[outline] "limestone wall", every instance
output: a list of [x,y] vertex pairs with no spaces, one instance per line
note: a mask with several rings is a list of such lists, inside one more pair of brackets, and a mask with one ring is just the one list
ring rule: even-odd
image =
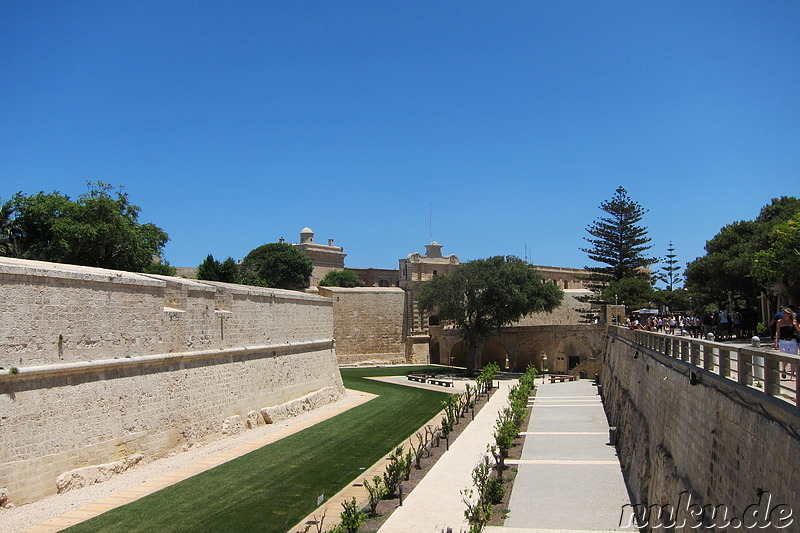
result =
[[[795,511],[795,525],[800,507],[800,420],[797,409],[791,403],[767,396],[757,389],[746,386],[633,343],[628,331],[611,326],[601,374],[604,401],[611,425],[619,428],[619,454],[634,503],[678,505],[684,492],[678,518],[691,520],[684,503],[689,494],[698,505],[726,506],[730,517],[742,518],[748,506],[759,503],[762,494],[771,495],[772,505],[787,504]],[[699,383],[690,381],[690,371],[699,377]]]
[[405,297],[403,289],[392,287],[361,287],[357,288],[319,287],[319,294],[330,299],[333,305],[333,335],[336,341],[336,353],[340,364],[349,364],[367,361],[394,363],[402,363],[406,361],[403,333],[403,317]]
[[258,421],[261,410],[307,397],[322,403],[336,399],[344,392],[334,353],[332,303],[329,299],[293,292],[0,258],[0,295],[4,304],[0,317],[0,411],[0,488],[7,487],[13,503],[25,503],[55,492],[57,475],[75,468],[104,463],[141,453],[147,461],[214,436],[238,420]]
[[540,326],[559,325],[561,326],[582,324],[586,320],[581,316],[586,314],[590,308],[590,304],[581,301],[577,298],[591,295],[591,291],[575,289],[566,289],[564,292],[564,297],[560,306],[550,313],[535,313],[524,317],[514,324],[520,326]]

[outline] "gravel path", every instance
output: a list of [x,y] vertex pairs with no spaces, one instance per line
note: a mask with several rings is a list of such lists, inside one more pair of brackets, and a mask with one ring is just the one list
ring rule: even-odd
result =
[[361,394],[350,390],[338,401],[316,410],[304,413],[290,420],[260,427],[232,436],[196,445],[184,452],[178,452],[168,457],[138,465],[102,483],[56,495],[9,510],[0,509],[0,533],[15,533],[23,530],[72,510],[77,509],[101,499],[132,488],[142,483],[168,474],[178,469],[198,463],[210,457],[304,421],[311,417],[316,417],[330,411],[337,415],[340,405],[351,401]]

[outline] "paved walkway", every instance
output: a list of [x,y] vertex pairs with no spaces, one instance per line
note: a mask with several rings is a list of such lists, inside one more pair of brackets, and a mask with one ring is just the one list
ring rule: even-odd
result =
[[[613,447],[607,446],[608,428],[600,400],[592,383],[585,381],[548,384],[537,383],[537,395],[510,503],[510,512],[506,527],[489,527],[486,533],[548,533],[586,531],[618,531],[621,506],[629,502]],[[516,381],[500,381],[500,388],[418,485],[380,529],[380,533],[440,533],[448,528],[454,533],[468,530],[460,491],[472,487],[471,471],[485,454],[487,445],[493,442],[492,434],[498,414],[507,404],[508,390]],[[139,498],[321,421],[315,417],[257,441],[73,511],[29,529],[30,533],[48,533],[57,531]],[[337,523],[341,500],[354,496],[364,504],[367,496],[363,487],[352,485],[325,502],[333,506],[325,520],[325,526],[330,527]],[[368,400],[369,394],[345,403],[321,417],[326,418]],[[363,473],[367,477],[382,472],[386,462],[381,461]],[[322,507],[296,527],[301,530],[308,520],[321,516]]]
[[485,456],[487,444],[493,443],[493,428],[499,412],[508,405],[508,390],[516,381],[500,381],[500,387],[445,453],[439,459],[404,501],[403,505],[394,512],[380,529],[379,533],[440,533],[450,527],[454,533],[468,530],[468,525],[464,517],[465,506],[461,499],[460,491],[472,487],[471,473],[476,464]]
[[486,528],[486,533],[514,533],[635,530],[619,526],[622,506],[630,502],[614,447],[608,446],[609,429],[601,401],[592,382],[587,380],[573,382],[537,384],[537,391],[521,459],[513,462],[519,465],[509,504],[510,512],[504,526]]

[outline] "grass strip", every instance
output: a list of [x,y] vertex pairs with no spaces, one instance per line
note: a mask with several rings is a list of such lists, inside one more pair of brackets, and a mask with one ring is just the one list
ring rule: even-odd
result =
[[335,494],[359,475],[363,468],[371,466],[441,410],[441,401],[447,397],[445,393],[372,381],[363,378],[376,376],[401,375],[421,367],[343,368],[341,372],[346,387],[380,395],[373,400],[305,430],[126,505],[69,528],[68,532],[118,532],[157,531],[161,532],[210,531],[282,533],[316,509],[316,496]]

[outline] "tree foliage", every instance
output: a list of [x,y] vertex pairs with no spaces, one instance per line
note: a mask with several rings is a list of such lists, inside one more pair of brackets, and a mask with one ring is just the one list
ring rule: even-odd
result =
[[319,286],[348,287],[349,288],[361,286],[363,285],[355,272],[346,269],[339,271],[331,271],[326,274],[319,283]]
[[0,256],[15,256],[12,237],[13,233],[13,221],[14,209],[11,199],[4,202],[0,199]]
[[270,243],[258,247],[249,252],[242,261],[239,281],[246,284],[286,289],[300,289],[308,286],[308,281],[313,269],[312,262],[293,246],[287,243]]
[[776,224],[769,233],[769,248],[757,251],[754,256],[754,261],[751,267],[751,274],[756,281],[765,286],[781,282],[795,301],[800,301],[800,212],[786,221]]
[[512,256],[497,256],[463,263],[449,275],[436,276],[422,286],[419,293],[419,305],[423,310],[435,312],[440,319],[450,321],[459,329],[467,347],[467,370],[470,375],[474,372],[478,343],[494,329],[512,323],[533,312],[551,311],[559,305],[563,297],[563,291],[554,284],[542,281],[535,269],[520,259]]
[[239,269],[233,258],[229,257],[222,262],[215,260],[212,254],[209,254],[205,260],[198,266],[196,278],[200,280],[215,281],[230,283],[237,283],[239,279]]
[[664,262],[664,266],[661,267],[661,271],[658,275],[658,279],[665,283],[668,291],[673,291],[676,285],[682,282],[681,276],[679,274],[682,267],[678,266],[677,256],[672,242],[670,240]]
[[591,248],[580,248],[593,261],[609,265],[605,267],[594,267],[589,270],[608,274],[615,280],[640,275],[640,270],[658,261],[646,256],[645,252],[653,246],[647,244],[651,241],[647,236],[647,229],[639,224],[647,211],[629,197],[626,189],[619,186],[611,200],[602,202],[599,207],[609,216],[601,216],[586,228],[591,237],[583,237],[591,244]]
[[602,299],[605,303],[614,304],[624,304],[627,309],[635,309],[651,306],[655,296],[655,292],[648,278],[638,276],[634,277],[628,277],[612,281],[602,292]]
[[[758,295],[763,291],[769,293],[774,282],[784,279],[797,290],[796,283],[797,270],[792,270],[790,263],[779,260],[775,262],[768,261],[768,257],[781,258],[781,254],[789,250],[783,246],[789,243],[782,237],[776,236],[776,231],[780,232],[792,228],[788,221],[800,212],[800,200],[793,197],[781,197],[764,206],[754,221],[736,221],[722,228],[719,233],[706,243],[706,255],[689,263],[685,271],[686,287],[700,298],[700,304],[713,303],[722,308],[728,300],[728,290],[734,300],[742,302],[748,307],[756,307]],[[791,231],[785,236],[791,241]],[[795,293],[793,298],[797,299],[800,295]],[[759,255],[763,250],[767,255]]]
[[138,272],[142,272],[152,265],[154,256],[161,256],[168,234],[152,223],[139,224],[140,207],[130,203],[128,196],[122,189],[98,181],[88,184],[89,190],[74,201],[57,191],[47,194],[43,192],[30,196],[18,192],[3,208],[0,219],[3,229],[2,253],[22,258]]

